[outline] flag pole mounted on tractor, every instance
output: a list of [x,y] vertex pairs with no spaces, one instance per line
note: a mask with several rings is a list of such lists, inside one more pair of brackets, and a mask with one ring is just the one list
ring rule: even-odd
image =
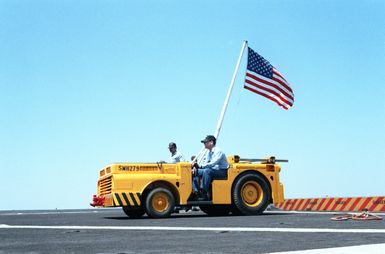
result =
[[217,125],[214,135],[216,138],[217,139],[218,139],[223,121],[231,95],[234,85],[235,81],[243,54],[248,42],[245,40],[242,46],[240,54],[234,71],[230,85],[225,100]]
[[[219,135],[223,121],[231,95],[235,81],[243,54],[248,42],[245,40],[243,43],[239,57],[232,78],[225,100],[217,125],[214,135],[217,140]],[[198,162],[198,164],[200,163],[204,156],[206,151],[204,146],[200,151],[195,158],[192,163]]]

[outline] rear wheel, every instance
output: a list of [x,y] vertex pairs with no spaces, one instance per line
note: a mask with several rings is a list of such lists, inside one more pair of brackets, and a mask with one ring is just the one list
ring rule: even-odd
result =
[[150,217],[157,218],[162,218],[169,217],[172,212],[174,211],[175,205],[175,198],[171,191],[165,188],[159,187],[156,188],[149,192],[146,198],[146,212]]
[[238,179],[235,184],[234,189],[232,194],[235,208],[241,213],[245,215],[252,215],[261,214],[267,207],[270,202],[271,192],[267,182],[260,176],[256,174],[251,173],[247,173]]
[[127,207],[123,207],[123,210],[125,214],[131,218],[138,218],[142,217],[145,213],[145,210],[142,208],[132,208],[125,206]]
[[228,205],[199,205],[200,209],[205,213],[210,216],[224,216],[229,214],[230,210],[231,207]]

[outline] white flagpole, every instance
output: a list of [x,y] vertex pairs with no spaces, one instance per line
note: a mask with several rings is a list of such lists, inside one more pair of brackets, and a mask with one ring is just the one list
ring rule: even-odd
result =
[[[231,95],[235,81],[236,77],[245,48],[246,47],[248,42],[245,40],[242,46],[241,50],[232,78],[225,100],[217,126],[214,135],[218,140],[218,138],[220,132],[224,117]],[[196,162],[197,160],[198,164],[202,160],[206,151],[205,147],[203,147],[200,152],[199,152],[195,158],[192,163]]]
[[232,78],[227,94],[219,119],[217,125],[214,135],[216,138],[217,140],[219,135],[223,121],[224,117],[231,95],[235,81],[236,77],[239,67],[244,51],[245,47],[246,47],[248,42],[246,41],[244,41],[241,50]]

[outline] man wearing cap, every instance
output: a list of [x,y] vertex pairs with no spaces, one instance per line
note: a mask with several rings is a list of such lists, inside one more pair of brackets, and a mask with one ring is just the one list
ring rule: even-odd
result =
[[185,160],[183,156],[180,152],[177,152],[177,147],[175,143],[174,142],[170,142],[168,147],[171,154],[170,156],[169,163],[171,163],[184,162]]
[[193,189],[195,194],[199,193],[200,187],[200,178],[202,178],[202,185],[201,192],[199,196],[199,200],[211,200],[211,185],[213,178],[218,177],[226,177],[229,166],[226,156],[221,150],[220,148],[216,147],[216,139],[213,135],[208,135],[205,139],[201,141],[204,145],[207,150],[208,148],[208,153],[206,154],[204,162],[200,166],[195,162],[192,167],[198,168],[196,169],[193,179]]

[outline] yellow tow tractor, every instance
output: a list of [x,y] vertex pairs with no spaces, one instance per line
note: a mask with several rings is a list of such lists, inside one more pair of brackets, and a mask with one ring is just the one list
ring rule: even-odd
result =
[[199,206],[202,211],[209,215],[226,215],[230,213],[242,215],[255,215],[260,214],[272,203],[280,203],[284,201],[283,185],[280,181],[279,174],[282,168],[275,162],[287,162],[287,160],[276,160],[274,156],[267,159],[243,159],[236,155],[227,157],[230,166],[226,178],[214,178],[212,185],[212,201],[198,201],[193,199],[191,162],[182,162],[174,164],[158,163],[117,163],[108,165],[101,170],[97,186],[97,195],[94,195],[91,206],[98,207],[122,207],[126,215],[132,218],[138,218],[145,214],[154,218],[160,218],[169,217],[172,213],[181,209],[189,209],[193,206]]

